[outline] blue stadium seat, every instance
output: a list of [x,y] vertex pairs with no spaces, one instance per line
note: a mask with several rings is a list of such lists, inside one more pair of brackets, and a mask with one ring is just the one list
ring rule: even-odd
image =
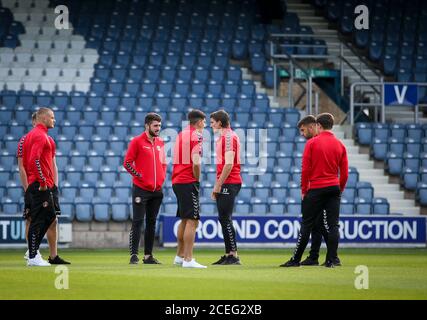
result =
[[129,214],[130,214],[129,210],[129,206],[127,202],[125,203],[118,202],[116,203],[112,203],[111,206],[112,219],[117,222],[121,222],[129,220]]
[[107,202],[103,203],[97,203],[93,204],[93,208],[94,218],[96,221],[105,222],[106,222],[110,220],[110,204]]
[[406,167],[407,167],[414,171],[418,171],[418,170],[420,166],[420,159],[409,153],[404,153],[403,156],[403,161],[404,159],[403,166]]
[[374,198],[372,202],[372,214],[387,215],[390,213],[390,206],[386,198]]
[[356,198],[355,203],[355,212],[356,214],[367,215],[371,214],[371,201],[363,198]]
[[426,206],[427,204],[427,184],[422,182],[419,182],[417,186],[417,198],[419,202],[422,206]]
[[349,203],[353,204],[356,197],[356,189],[354,188],[346,187],[343,192],[342,194],[342,198],[343,198]]
[[365,145],[370,145],[373,137],[373,131],[370,124],[368,123],[356,123],[355,127],[356,137],[356,138],[360,144]]
[[354,205],[351,201],[351,204],[347,199],[343,198],[342,197],[340,204],[340,214],[343,215],[350,215],[354,214]]
[[201,202],[201,215],[205,216],[216,216],[217,214],[217,208],[215,204],[211,203],[205,203]]
[[407,137],[415,140],[416,141],[421,141],[421,140],[423,136],[423,131],[421,125],[417,124],[408,124],[406,128],[407,132]]
[[60,201],[61,215],[61,217],[66,217],[72,221],[74,219],[75,215],[75,210],[74,203],[72,202],[70,202],[66,199],[61,197],[59,201]]
[[[391,137],[393,138],[389,138],[388,143],[388,150],[384,150],[387,152],[385,153],[389,152],[393,153],[399,156],[402,156],[404,152],[405,146],[403,142],[403,139],[399,139],[395,138]],[[384,160],[386,156],[386,154],[384,154],[382,159],[377,159],[380,160]]]
[[386,167],[389,174],[394,175],[398,175],[400,174],[403,167],[403,158],[393,153],[388,153],[386,157]]
[[387,155],[388,148],[388,144],[386,140],[382,140],[377,138],[375,138],[373,143],[372,144],[372,156],[377,160],[385,160],[385,159]]
[[88,222],[92,221],[93,217],[93,211],[92,204],[89,202],[84,202],[83,200],[76,198],[75,210],[76,214],[76,219],[81,222]]
[[236,202],[234,215],[235,214],[237,216],[247,215],[252,212],[251,211],[250,208],[250,204],[241,200],[237,200]]
[[357,197],[365,200],[371,202],[374,196],[374,190],[370,182],[358,182],[356,186],[357,192]]
[[346,187],[351,188],[355,188],[359,179],[359,174],[356,168],[354,167],[349,167],[349,174],[347,183]]
[[252,187],[242,187],[238,195],[238,198],[244,201],[249,202],[251,199],[253,195]]
[[298,200],[293,198],[286,198],[285,202],[287,210],[286,211],[287,214],[294,215],[300,215],[301,213],[301,205],[300,200],[298,203]]

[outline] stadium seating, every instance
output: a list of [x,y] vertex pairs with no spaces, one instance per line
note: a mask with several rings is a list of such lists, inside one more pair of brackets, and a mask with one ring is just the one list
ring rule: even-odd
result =
[[[360,50],[366,53],[367,57],[381,68],[384,74],[402,82],[426,82],[427,76],[427,21],[427,2],[419,0],[409,1],[389,0],[369,1],[347,0],[343,1],[333,0],[313,0],[312,2],[318,10],[322,10],[324,15],[330,22],[334,23],[342,34],[349,37]],[[355,6],[362,3],[368,7],[370,26],[368,30],[356,30],[353,23]],[[427,92],[423,88],[420,92],[420,102],[427,103]]]
[[354,129],[355,136],[359,144],[369,146],[371,155],[375,160],[384,161],[386,171],[391,175],[400,177],[402,187],[410,191],[414,191],[421,205],[426,205],[426,202],[421,201],[420,192],[423,194],[424,183],[427,182],[427,177],[424,172],[427,171],[427,141],[424,137],[426,136],[427,126],[418,124],[385,124],[357,123]]
[[[145,114],[150,111],[162,114],[164,128],[179,130],[188,110],[197,107],[208,113],[221,107],[230,113],[233,127],[237,129],[267,128],[266,165],[256,174],[248,171],[252,164],[243,165],[244,184],[236,202],[236,214],[284,214],[297,215],[301,213],[300,187],[301,157],[306,141],[299,137],[296,127],[301,115],[296,108],[272,108],[267,94],[258,92],[253,81],[243,79],[241,66],[232,64],[232,59],[249,60],[253,72],[262,74],[265,87],[273,87],[272,69],[267,64],[269,55],[268,34],[284,32],[289,33],[313,34],[308,26],[301,26],[297,15],[289,12],[284,15],[282,25],[265,25],[257,14],[255,0],[237,1],[101,1],[66,0],[59,3],[70,6],[73,34],[48,29],[44,20],[35,21],[35,30],[29,30],[15,20],[11,10],[0,6],[0,70],[5,70],[0,79],[0,129],[1,137],[0,179],[1,213],[21,213],[23,193],[15,178],[17,167],[15,153],[18,139],[31,128],[30,114],[39,107],[49,105],[55,110],[56,128],[50,132],[57,144],[57,161],[60,177],[60,191],[63,214],[78,221],[127,221],[131,216],[131,177],[121,166],[125,150],[132,137],[141,133]],[[386,199],[376,203],[371,186],[361,183],[356,168],[350,168],[349,185],[343,196],[345,204],[342,210],[347,213],[375,213],[386,212]],[[216,215],[216,206],[209,200],[215,177],[215,166],[203,166],[202,214]],[[170,169],[169,165],[161,214],[176,214],[176,202],[170,183]],[[305,51],[298,40],[293,40],[280,47],[281,52],[290,51],[302,54],[325,54],[326,50]],[[409,127],[404,128],[406,138],[416,139],[424,134],[420,127]],[[367,124],[360,136],[362,143],[369,143],[374,131]],[[416,153],[416,143],[406,143],[405,152]],[[407,156],[405,164],[402,155],[402,164],[412,168],[414,164]],[[39,77],[40,83],[27,81],[29,77]],[[260,147],[256,142],[254,158],[259,155]],[[388,149],[383,147],[378,154],[387,156]],[[314,39],[315,44],[322,44],[321,40]],[[50,5],[55,5],[59,1],[51,1]],[[15,185],[5,188],[15,181]],[[253,140],[259,142],[257,135]]]

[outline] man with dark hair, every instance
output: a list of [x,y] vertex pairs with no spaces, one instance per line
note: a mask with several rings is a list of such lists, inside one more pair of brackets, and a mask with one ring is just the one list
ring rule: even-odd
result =
[[218,210],[220,225],[221,223],[225,245],[225,255],[213,264],[220,265],[241,265],[240,260],[237,254],[237,246],[235,236],[235,230],[231,219],[233,211],[235,200],[241,188],[242,180],[240,173],[240,140],[236,133],[231,129],[229,115],[223,109],[210,114],[210,124],[215,133],[219,133],[221,137],[216,141],[217,169],[217,179],[211,197],[216,201]]
[[316,118],[312,115],[307,115],[298,122],[297,126],[300,132],[300,135],[304,136],[307,140],[317,135],[316,120]]
[[[323,219],[319,218],[314,225],[311,234],[311,249],[309,255],[305,260],[301,262],[301,265],[308,266],[315,266],[319,265],[318,259],[322,240],[322,220]],[[298,122],[297,126],[301,135],[308,140],[316,136],[317,136],[317,132],[316,119],[313,115],[307,115]],[[324,236],[327,234],[323,234]]]
[[164,141],[159,137],[162,118],[157,113],[148,113],[145,118],[145,131],[140,135],[132,139],[129,145],[124,161],[124,167],[133,177],[132,203],[133,211],[132,227],[131,227],[129,244],[130,254],[130,264],[137,264],[139,261],[138,255],[141,233],[144,217],[145,215],[144,250],[143,264],[161,264],[158,260],[154,258],[152,252],[154,243],[156,219],[163,199],[162,186],[164,182],[166,174],[166,162],[164,150]]
[[[30,212],[31,204],[31,194],[28,188],[28,178],[27,174],[28,166],[28,153],[24,154],[24,148],[23,148],[26,137],[25,134],[19,141],[17,150],[17,154],[19,173],[21,182],[24,189],[24,212],[23,217],[26,221],[26,238],[28,243],[28,232],[31,220]],[[50,254],[48,261],[51,264],[70,264],[58,256],[57,251],[57,228],[58,220],[55,219],[48,229],[46,233]],[[57,215],[60,215],[60,210],[58,196],[58,169],[56,163],[55,153],[56,147],[55,143],[51,136],[47,136],[53,149],[53,158],[52,160],[53,164],[54,182],[55,184],[51,191],[53,195],[55,210]],[[32,113],[32,124],[34,128],[38,124],[37,119],[37,112]],[[27,261],[29,256],[29,251],[28,249],[24,256]],[[37,250],[37,254],[41,259],[41,254]]]
[[206,124],[206,116],[201,110],[191,110],[188,115],[189,125],[180,132],[177,138],[174,148],[174,157],[172,177],[172,187],[177,199],[177,217],[181,217],[181,221],[178,227],[177,236],[178,243],[177,248],[177,252],[174,263],[185,268],[206,268],[206,266],[197,263],[193,257],[193,250],[196,231],[200,217],[200,205],[199,200],[201,167],[202,149],[202,136],[203,130]]
[[327,239],[327,254],[325,264],[326,267],[333,267],[340,264],[337,253],[339,238],[339,211],[341,194],[345,187],[348,176],[348,162],[346,149],[342,142],[335,137],[331,130],[333,126],[334,120],[333,115],[326,113],[322,113],[316,119],[318,132],[317,136],[307,141],[303,156],[301,181],[302,205],[302,222],[297,244],[292,258],[280,266],[285,267],[293,267],[300,266],[300,262],[301,258],[309,239],[310,234],[317,220],[323,215],[324,228],[328,234]]
[[36,116],[38,124],[26,135],[22,147],[18,147],[18,154],[21,148],[28,184],[27,192],[29,193],[29,213],[31,220],[28,232],[28,244],[29,256],[27,262],[27,266],[48,266],[51,264],[43,259],[37,253],[41,242],[48,229],[56,220],[56,212],[54,194],[56,175],[54,167],[55,146],[53,140],[47,135],[48,129],[54,128],[55,124],[55,119],[53,111],[48,108],[40,108],[37,112]]

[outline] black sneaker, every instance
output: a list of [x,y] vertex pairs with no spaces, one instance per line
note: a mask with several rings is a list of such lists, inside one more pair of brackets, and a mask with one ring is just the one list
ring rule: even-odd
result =
[[305,259],[305,260],[300,263],[303,266],[318,266],[319,264],[318,260],[316,259],[314,259],[309,256]]
[[223,256],[217,261],[211,264],[214,265],[222,265],[227,258],[227,256],[225,255]]
[[238,257],[232,256],[234,255],[228,255],[225,260],[220,264],[224,265],[241,265],[240,258]]
[[[338,266],[342,266],[342,265],[339,258],[337,258],[332,261],[328,261],[332,263],[333,263],[334,267]],[[322,265],[322,266],[326,266],[327,261],[325,261]]]
[[337,257],[338,258],[334,259],[333,264],[334,262],[334,266],[342,266],[340,259]]
[[295,261],[292,257],[290,260],[285,263],[280,265],[280,267],[300,267],[300,263],[299,261]]
[[328,268],[333,268],[335,267],[334,263],[330,260],[326,260],[328,261],[324,261],[326,262],[321,265],[325,267]]
[[151,255],[147,258],[144,258],[143,261],[144,264],[161,264],[158,260]]
[[48,258],[48,262],[53,265],[72,264],[71,263],[64,260],[60,257],[59,256],[58,254],[56,257],[52,259],[51,257]]
[[139,260],[139,259],[137,255],[138,254],[132,254],[130,258],[130,260],[129,264],[138,264]]

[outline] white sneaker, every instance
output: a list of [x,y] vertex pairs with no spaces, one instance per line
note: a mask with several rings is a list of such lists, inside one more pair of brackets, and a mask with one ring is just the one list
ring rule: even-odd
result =
[[202,265],[196,262],[195,259],[193,259],[190,261],[189,262],[184,260],[182,264],[182,267],[185,268],[207,268],[207,266]]
[[173,264],[176,265],[182,265],[184,260],[182,257],[176,256],[175,257]]
[[42,259],[41,256],[36,256],[36,257],[32,259],[28,259],[27,262],[27,266],[37,266],[41,267],[50,266],[50,263]]
[[[27,260],[29,259],[29,250],[27,250],[24,256],[24,259]],[[41,259],[42,257],[39,250],[38,249],[36,257],[39,256]]]

